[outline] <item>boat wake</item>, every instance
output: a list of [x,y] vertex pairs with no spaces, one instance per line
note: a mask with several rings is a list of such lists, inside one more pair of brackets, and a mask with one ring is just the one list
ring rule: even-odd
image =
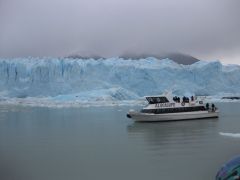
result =
[[223,136],[231,137],[236,138],[240,138],[240,133],[226,133],[220,132],[219,134]]

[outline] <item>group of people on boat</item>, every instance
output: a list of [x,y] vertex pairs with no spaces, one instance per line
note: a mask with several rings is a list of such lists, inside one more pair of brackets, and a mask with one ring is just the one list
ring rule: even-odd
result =
[[[180,103],[180,102],[183,103],[189,103],[191,98],[191,101],[194,101],[195,100],[194,96],[190,96],[192,97],[190,98],[183,96],[182,101],[183,102],[181,102],[181,98],[177,96],[174,96],[173,99],[174,102]],[[215,105],[215,104],[212,103],[211,108],[210,107],[209,103],[207,103],[205,109],[206,107],[206,110],[210,111],[215,112],[217,109]]]
[[213,112],[215,112],[217,108],[216,109],[215,104],[212,103],[211,107],[210,109],[209,103],[206,103],[206,110],[208,110],[209,112],[209,110]]
[[[189,103],[190,99],[190,98],[183,96],[182,101],[184,103]],[[174,98],[173,96],[173,101],[178,102],[176,103],[180,103],[181,99],[180,97],[175,96]],[[191,97],[191,101],[194,101],[194,97],[192,95]]]
[[180,103],[180,97],[175,96],[174,98],[173,96],[173,101],[176,101],[174,102]]

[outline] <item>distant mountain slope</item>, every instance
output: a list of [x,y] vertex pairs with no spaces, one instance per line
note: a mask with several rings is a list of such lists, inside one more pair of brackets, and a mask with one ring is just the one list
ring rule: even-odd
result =
[[139,59],[151,57],[154,57],[160,60],[165,59],[170,59],[179,64],[190,65],[194,63],[199,61],[200,60],[189,55],[180,53],[169,53],[167,54],[160,55],[154,54],[139,54],[141,55],[126,54],[119,57],[121,57],[125,59],[130,59],[128,58],[135,59]]
[[192,56],[184,54],[178,53],[171,53],[173,54],[169,54],[164,57],[163,58],[163,59],[168,58],[178,63],[179,64],[189,65],[199,61],[200,60]]
[[[154,57],[160,60],[164,59],[168,59],[167,58],[172,60],[179,64],[188,65],[190,65],[194,63],[199,61],[200,60],[192,56],[186,54],[178,53],[169,53],[164,55],[150,54],[137,54],[127,53],[119,56],[120,58],[127,59],[144,59],[150,57]],[[90,56],[85,56],[77,55],[78,54],[74,55],[67,56],[67,58],[78,59],[91,59],[89,58],[98,59],[106,59],[105,57],[97,56],[98,55]]]

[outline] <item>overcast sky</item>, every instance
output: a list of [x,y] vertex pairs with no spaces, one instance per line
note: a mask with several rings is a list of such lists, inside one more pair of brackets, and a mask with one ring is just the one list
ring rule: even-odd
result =
[[126,53],[135,54],[161,54],[169,52],[179,52],[189,54],[198,58],[206,60],[214,60],[218,59],[225,63],[236,63],[240,64],[240,0],[0,0],[0,57],[54,56],[52,57],[67,56],[73,54],[79,54],[84,56],[97,55],[106,57],[119,56]]

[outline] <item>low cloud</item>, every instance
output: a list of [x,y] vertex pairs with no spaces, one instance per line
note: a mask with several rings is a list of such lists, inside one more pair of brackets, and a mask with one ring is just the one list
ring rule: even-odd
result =
[[136,0],[50,0],[1,0],[0,5],[0,57],[33,56],[67,56],[73,54],[77,54],[85,56],[102,56],[106,57],[117,56],[128,53],[135,54],[155,54],[160,55],[171,52],[179,52],[189,54],[202,59],[222,59],[223,61],[231,63],[235,59],[240,56],[240,38],[239,34],[240,30],[239,11],[240,4],[238,0],[170,0],[166,1],[162,0],[144,0],[142,1]]

